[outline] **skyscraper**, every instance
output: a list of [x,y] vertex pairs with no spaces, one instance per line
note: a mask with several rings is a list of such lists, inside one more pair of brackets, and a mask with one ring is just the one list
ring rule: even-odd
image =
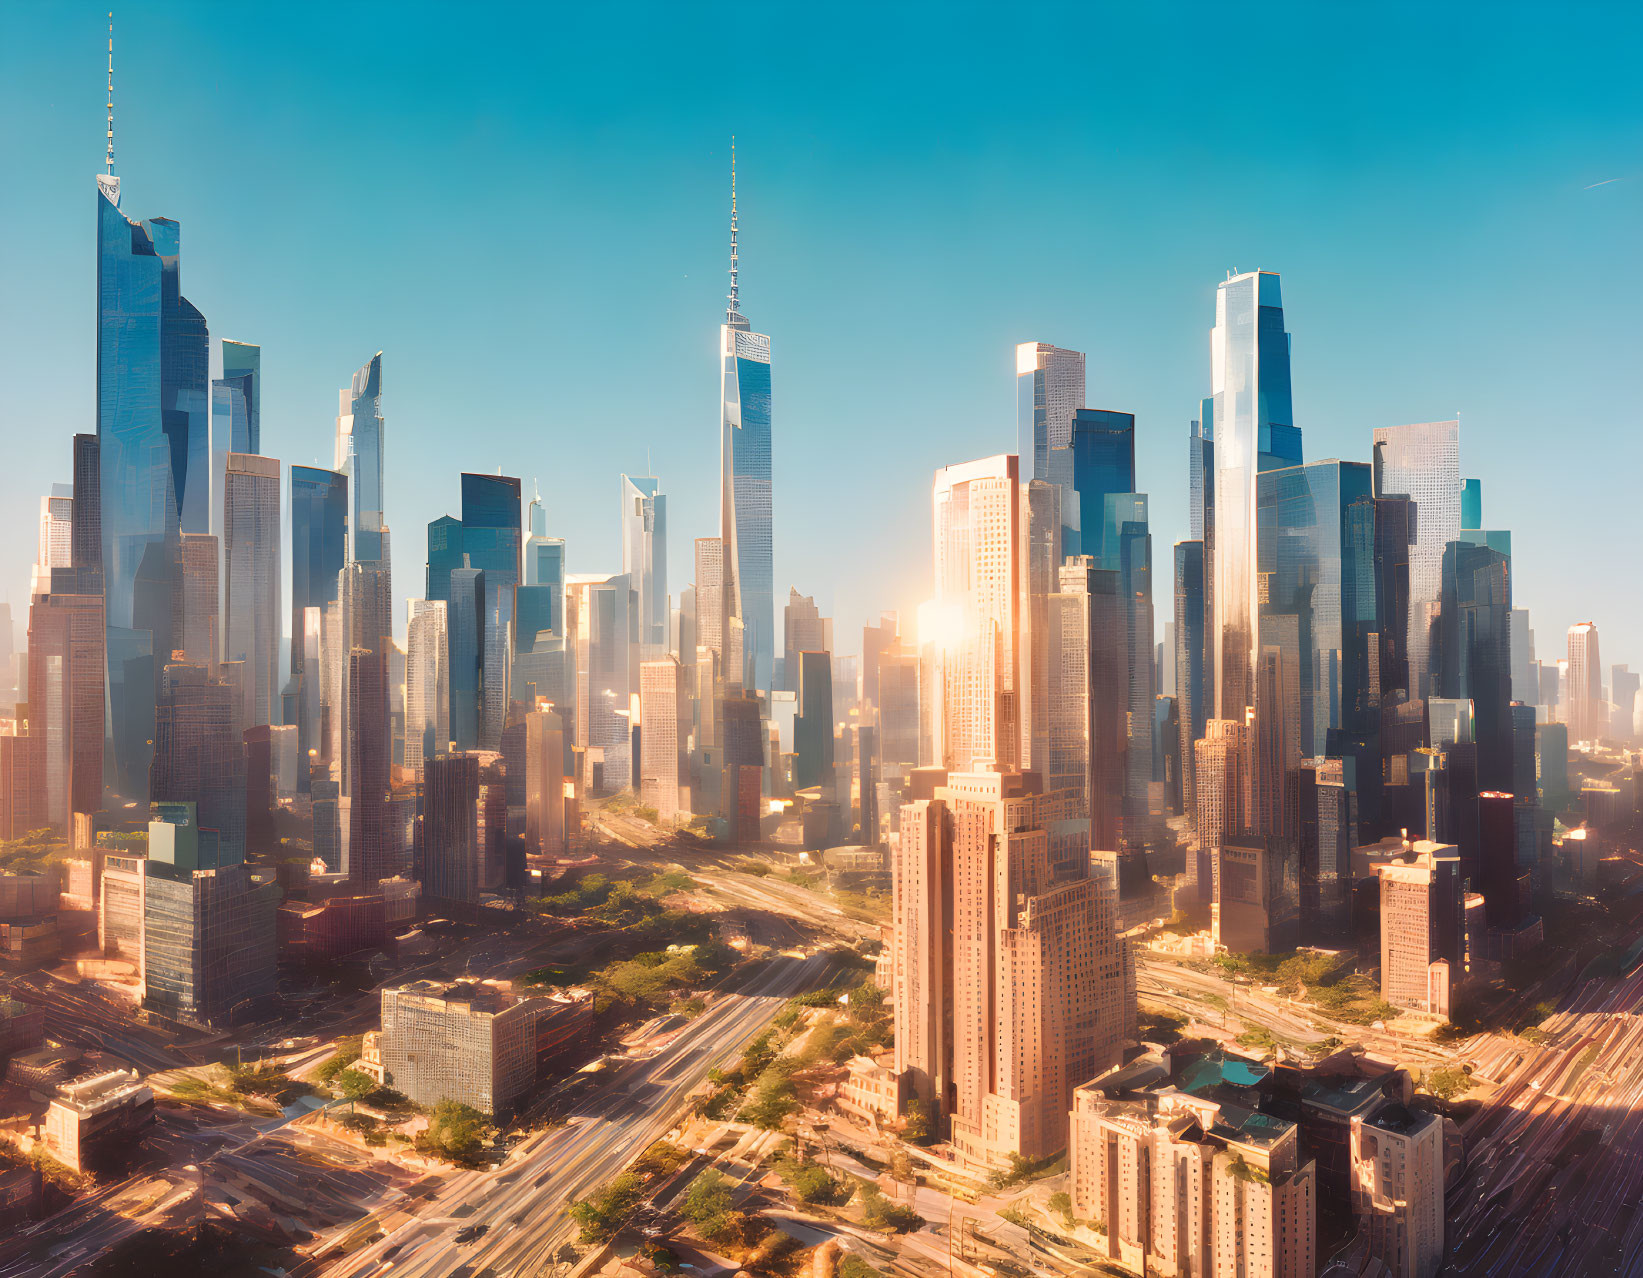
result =
[[1074,412],[1085,406],[1086,358],[1081,352],[1059,348],[1048,343],[1030,342],[1016,345],[1018,428],[1018,454],[1021,459],[1022,481],[1041,480],[1062,485],[1071,483],[1064,459],[1058,463],[1051,455],[1052,450],[1070,445]]
[[1012,768],[1020,758],[1019,647],[1022,637],[1018,576],[1022,567],[1018,459],[1013,455],[1002,455],[937,470],[933,494],[935,594],[931,615],[939,634],[928,634],[921,621],[921,643],[934,643],[936,669],[929,693],[934,713],[934,762],[955,771],[968,770],[981,761]]
[[224,376],[211,383],[210,492],[200,491],[190,498],[191,509],[184,509],[182,525],[184,532],[208,532],[223,537],[223,499],[229,453],[260,454],[260,347],[224,340],[221,345]]
[[480,758],[476,753],[440,753],[426,760],[424,778],[423,853],[421,875],[424,893],[430,900],[465,905],[477,903],[481,888],[481,849],[479,839]]
[[567,580],[568,612],[575,652],[577,743],[602,755],[604,789],[617,791],[633,783],[630,723],[632,695],[638,691],[637,650],[632,643],[634,602],[630,580],[624,573],[609,577],[574,575]]
[[1412,503],[1408,557],[1407,634],[1408,692],[1412,700],[1434,695],[1433,632],[1441,608],[1443,556],[1448,543],[1457,539],[1460,532],[1460,479],[1458,463],[1458,420],[1376,428],[1372,439],[1376,497],[1406,496]]
[[834,748],[832,684],[830,656],[824,651],[807,651],[798,654],[798,714],[794,724],[795,768],[794,783],[799,789],[821,785],[825,794],[832,785],[835,753]]
[[674,656],[668,655],[640,663],[641,751],[640,802],[655,809],[660,820],[671,821],[688,806],[682,798],[689,778],[685,758],[690,722],[690,710],[682,667]]
[[1258,559],[1258,472],[1301,462],[1300,432],[1293,423],[1290,371],[1290,340],[1285,328],[1278,274],[1259,271],[1229,277],[1218,286],[1216,324],[1211,336],[1214,449],[1214,545],[1210,569],[1213,573],[1215,718],[1241,721],[1255,697],[1255,666],[1261,649]]
[[1083,553],[1101,558],[1116,556],[1116,548],[1109,551],[1102,546],[1107,495],[1136,492],[1134,452],[1135,422],[1134,414],[1079,408],[1073,414],[1065,456],[1052,451],[1051,468],[1066,479],[1062,486],[1063,552],[1068,555]]
[[230,452],[226,462],[223,559],[225,660],[246,662],[245,699],[242,727],[270,724],[279,714],[278,648],[282,621],[280,610],[280,464],[277,459]]
[[349,655],[349,751],[350,811],[346,867],[351,879],[367,891],[375,890],[380,880],[403,873],[402,843],[390,819],[390,775],[387,651],[355,647]]
[[790,597],[784,609],[784,652],[782,689],[798,692],[800,676],[800,655],[807,651],[824,651],[832,653],[832,619],[822,617],[812,597],[801,596],[796,588],[790,588]]
[[[338,596],[339,576],[347,560],[348,510],[348,477],[340,472],[293,465],[290,469],[290,507],[292,570],[291,632],[294,636],[302,632],[301,618],[308,607],[322,609]],[[303,657],[299,644],[292,644],[291,673],[295,679],[301,677]]]
[[106,607],[111,775],[115,791],[126,798],[146,799],[161,667],[172,651],[172,582],[182,510],[201,485],[209,492],[208,336],[203,316],[180,294],[180,227],[170,219],[130,222],[119,209],[120,179],[112,174],[112,153],[108,173],[98,175],[97,323],[97,423],[102,560]]
[[733,150],[729,306],[720,333],[721,377],[721,540],[724,550],[727,627],[738,622],[741,632],[741,667],[726,673],[748,688],[769,692],[772,687],[774,648],[770,338],[752,331],[749,321],[739,311],[735,174]]
[[405,766],[420,777],[424,761],[449,750],[451,742],[448,632],[447,628],[448,604],[445,600],[407,600],[406,719]]
[[694,539],[697,636],[697,644],[706,648],[723,661],[725,656],[726,590],[725,578],[724,543],[719,537]]
[[372,563],[383,562],[385,430],[385,423],[381,413],[381,351],[355,372],[350,388],[340,389],[333,468],[348,477],[352,501],[350,556],[353,561]]
[[667,499],[655,477],[633,477],[622,475],[621,486],[622,571],[632,580],[637,599],[638,641],[649,657],[660,655],[667,647],[670,615],[667,573]]
[[1581,622],[1569,627],[1567,639],[1567,709],[1564,717],[1571,745],[1584,741],[1596,742],[1607,732],[1608,721],[1601,683],[1602,675],[1598,631],[1594,622]]
[[1196,773],[1193,744],[1204,736],[1208,707],[1204,658],[1206,627],[1204,542],[1194,539],[1176,543],[1174,548],[1176,679],[1182,772],[1183,800],[1187,814],[1196,823]]
[[484,571],[480,732],[481,749],[498,749],[508,705],[508,678],[511,662],[510,641],[516,586],[520,583],[522,540],[520,480],[512,477],[466,473],[461,476],[462,504],[462,550],[468,566]]

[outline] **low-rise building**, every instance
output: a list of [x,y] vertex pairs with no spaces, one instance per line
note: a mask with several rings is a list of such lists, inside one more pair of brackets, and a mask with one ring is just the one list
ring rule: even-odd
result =
[[27,1053],[41,1046],[44,1040],[45,1012],[43,1008],[18,1001],[9,997],[0,997],[0,1057],[10,1057],[19,1053]]
[[1391,1278],[1433,1278],[1443,1263],[1445,1194],[1443,1122],[1437,1115],[1397,1104],[1385,1106],[1368,1118],[1354,1118],[1351,1126],[1352,1206],[1367,1234],[1369,1252],[1385,1264]]
[[529,1090],[537,1077],[539,1021],[547,1010],[547,999],[516,996],[509,987],[487,982],[444,983],[423,981],[382,992],[382,1026],[379,1041],[384,1082],[419,1104],[432,1105],[449,1098],[486,1113],[506,1113]]
[[847,1073],[839,1092],[838,1103],[841,1109],[875,1125],[893,1123],[900,1115],[909,1097],[905,1076],[867,1056],[855,1056],[846,1063]]
[[1075,1214],[1098,1223],[1104,1257],[1131,1272],[1177,1278],[1312,1277],[1316,1270],[1316,1180],[1314,1163],[1302,1155],[1298,1125],[1261,1109],[1268,1071],[1262,1064],[1223,1052],[1150,1052],[1075,1089],[1071,1120],[1070,1183]]
[[122,1141],[133,1138],[154,1121],[154,1095],[132,1071],[115,1070],[62,1084],[48,1107],[42,1129],[43,1143],[54,1158],[79,1172],[96,1153]]

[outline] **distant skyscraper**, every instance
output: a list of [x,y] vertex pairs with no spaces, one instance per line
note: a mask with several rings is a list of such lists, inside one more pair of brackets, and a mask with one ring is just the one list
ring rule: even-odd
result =
[[387,652],[356,647],[349,656],[349,730],[348,737],[350,793],[347,868],[350,878],[366,891],[374,890],[381,879],[396,876],[404,871],[401,841],[390,818],[390,771]]
[[1211,337],[1214,458],[1214,546],[1211,554],[1215,707],[1217,719],[1241,720],[1255,698],[1255,666],[1261,649],[1258,556],[1258,472],[1301,462],[1300,431],[1293,424],[1290,370],[1290,339],[1285,329],[1278,274],[1254,272],[1230,277],[1218,286],[1216,324]]
[[243,690],[226,681],[212,678],[203,665],[170,662],[165,668],[155,728],[155,756],[150,781],[150,801],[196,803],[200,827],[217,832],[224,857],[238,862],[244,855],[245,773],[242,730],[239,720]]
[[[324,607],[338,597],[340,575],[347,559],[348,511],[348,480],[343,473],[304,466],[290,467],[292,582],[291,628],[293,636],[302,632],[301,617],[308,607]],[[302,674],[303,655],[299,644],[292,644],[291,673],[294,678]]]
[[821,651],[832,652],[832,620],[821,616],[813,598],[800,595],[795,588],[790,588],[790,597],[784,609],[784,632],[783,689],[796,692],[799,688],[800,674],[800,654],[806,651]]
[[334,469],[348,476],[352,500],[350,557],[353,561],[373,563],[383,561],[385,430],[385,423],[381,413],[382,374],[381,369],[382,352],[377,353],[353,375],[351,387],[339,391],[339,410],[336,426]]
[[1080,792],[1089,824],[1088,848],[1111,852],[1120,850],[1129,737],[1128,622],[1119,571],[1100,568],[1088,555],[1065,560],[1058,573],[1059,593],[1049,599],[1047,661],[1049,730],[1048,764],[1044,780],[1048,791],[1071,789]]
[[725,656],[726,602],[726,585],[723,540],[715,538],[695,538],[695,579],[697,610],[697,644],[707,648],[723,661]]
[[729,305],[720,336],[721,370],[721,539],[724,549],[727,629],[732,621],[740,624],[743,668],[726,672],[750,689],[771,691],[774,659],[771,367],[769,337],[751,331],[750,323],[739,311],[735,177],[733,156],[732,165],[731,256]]
[[672,821],[685,806],[681,797],[689,777],[685,761],[690,722],[690,710],[682,666],[670,655],[640,663],[641,748],[641,776],[639,788],[641,802],[655,809],[661,821]]
[[604,789],[619,790],[633,783],[630,723],[632,695],[638,691],[638,652],[632,643],[634,600],[630,580],[624,573],[609,577],[574,575],[566,582],[575,652],[577,743],[602,753]]
[[1458,464],[1458,420],[1374,429],[1373,458],[1376,497],[1405,496],[1412,502],[1408,559],[1407,649],[1409,696],[1413,699],[1434,695],[1432,653],[1433,633],[1441,606],[1443,557],[1448,544],[1460,535],[1460,478]]
[[921,621],[921,643],[934,642],[936,667],[929,693],[934,712],[934,763],[954,771],[970,770],[980,761],[1010,768],[1018,762],[1020,724],[1019,647],[1023,639],[1018,576],[1023,566],[1018,460],[1014,455],[1001,455],[937,470],[933,494],[935,595],[931,617],[939,634],[927,634]]
[[667,573],[667,499],[655,477],[632,477],[624,475],[622,479],[622,508],[621,512],[623,571],[633,583],[638,605],[638,641],[649,655],[658,655],[666,650],[670,618]]
[[794,726],[795,768],[794,784],[800,789],[820,785],[825,795],[833,783],[834,746],[831,662],[827,652],[807,651],[798,654],[798,712]]
[[449,605],[445,600],[408,600],[406,676],[406,739],[405,766],[420,776],[424,761],[449,750],[451,738],[450,719],[449,658],[447,620]]
[[182,526],[185,532],[211,532],[221,538],[223,531],[223,498],[228,455],[233,452],[260,455],[260,347],[232,341],[221,342],[224,376],[211,382],[210,491],[201,490],[191,500],[192,510],[184,509]]
[[1513,744],[1509,710],[1512,678],[1510,646],[1512,587],[1509,558],[1487,545],[1453,542],[1444,551],[1440,622],[1435,632],[1438,640],[1433,660],[1437,694],[1442,698],[1469,699],[1474,709],[1478,784],[1486,790],[1511,790],[1513,774]]
[[280,610],[280,489],[281,467],[277,459],[230,452],[226,467],[223,559],[225,660],[246,662],[245,709],[241,727],[269,724],[279,715],[278,651],[282,622]]
[[1203,737],[1208,714],[1208,701],[1206,693],[1205,642],[1207,616],[1205,606],[1205,557],[1203,541],[1194,539],[1176,543],[1174,548],[1176,675],[1183,797],[1186,813],[1196,823],[1196,772],[1193,749],[1195,742]]
[[1099,558],[1116,556],[1116,548],[1108,552],[1102,544],[1107,495],[1136,492],[1134,453],[1135,423],[1134,414],[1079,408],[1073,415],[1066,453],[1052,452],[1051,468],[1064,477],[1062,495],[1065,554],[1088,554]]
[[188,662],[214,667],[221,655],[222,632],[220,616],[220,549],[217,537],[211,534],[186,532],[181,535],[179,548],[180,564],[176,582],[177,604],[174,632],[178,650],[183,652]]
[[120,180],[111,173],[98,175],[97,334],[97,425],[103,573],[106,601],[109,720],[113,789],[128,799],[146,799],[160,670],[174,646],[171,630],[175,544],[184,508],[201,485],[209,492],[207,465],[209,455],[208,338],[204,317],[180,293],[180,227],[171,219],[131,222],[118,210]]
[[1058,465],[1051,454],[1054,449],[1067,447],[1071,441],[1074,412],[1085,405],[1086,377],[1086,356],[1081,352],[1059,348],[1046,343],[1029,342],[1016,345],[1018,425],[1018,454],[1021,460],[1022,483],[1036,479],[1063,485],[1072,482],[1063,463]]
[[1567,709],[1563,717],[1567,727],[1570,746],[1584,741],[1597,742],[1605,733],[1609,724],[1601,687],[1602,671],[1597,626],[1591,622],[1581,622],[1569,627],[1567,645]]
[[72,567],[73,505],[73,491],[70,485],[54,484],[52,493],[40,499],[40,511],[38,545],[36,565],[46,571],[45,577],[49,587],[49,570],[55,567]]
[[520,583],[522,541],[520,480],[511,477],[466,473],[462,474],[462,550],[469,566],[484,571],[484,614],[482,636],[480,747],[493,750],[499,748],[509,700],[508,685],[511,663],[510,638],[514,619],[515,587]]
[[458,904],[477,904],[482,886],[479,829],[480,757],[475,753],[440,753],[426,760],[424,775],[423,857],[421,879],[426,898]]

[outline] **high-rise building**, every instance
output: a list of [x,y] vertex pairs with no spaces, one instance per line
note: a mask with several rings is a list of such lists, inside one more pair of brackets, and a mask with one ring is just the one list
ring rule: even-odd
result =
[[356,647],[349,654],[349,731],[347,745],[349,760],[349,818],[346,869],[352,881],[372,891],[381,880],[404,873],[403,845],[391,819],[387,652]]
[[1051,469],[1064,478],[1061,492],[1064,554],[1088,554],[1104,561],[1117,557],[1117,548],[1104,547],[1106,500],[1109,495],[1136,492],[1134,455],[1135,423],[1134,414],[1081,408],[1074,411],[1065,458],[1059,452],[1051,453]]
[[244,726],[266,725],[280,716],[278,652],[282,621],[280,609],[280,489],[281,467],[278,459],[230,452],[226,461],[223,558],[224,603],[223,624],[225,660],[246,662]]
[[1072,480],[1063,472],[1066,458],[1052,459],[1051,450],[1069,446],[1075,410],[1085,407],[1086,359],[1083,353],[1032,341],[1016,345],[1018,425],[1018,454],[1021,459],[1023,483],[1037,479],[1065,486]]
[[71,563],[85,583],[84,589],[89,593],[102,593],[102,559],[100,469],[100,446],[96,434],[75,434],[73,441],[73,507],[71,535]]
[[953,870],[953,821],[945,799],[918,799],[901,809],[899,841],[891,845],[893,943],[891,949],[896,1074],[907,1077],[909,1092],[923,1107],[932,1135],[945,1135],[945,1120],[952,1107],[953,1033],[953,921],[955,881]]
[[682,811],[688,811],[688,767],[686,759],[690,721],[690,709],[683,668],[675,657],[667,655],[640,664],[640,802],[655,809],[660,820],[671,822]]
[[632,698],[638,691],[638,648],[633,644],[635,603],[630,579],[623,573],[613,576],[573,575],[567,579],[567,612],[575,653],[577,742],[587,750],[601,752],[603,788],[613,791],[629,786],[633,779],[631,729]]
[[1205,570],[1212,572],[1215,718],[1240,721],[1255,698],[1255,667],[1261,651],[1258,506],[1258,473],[1302,461],[1300,431],[1293,423],[1290,369],[1290,338],[1284,327],[1279,275],[1261,271],[1231,276],[1217,287],[1216,325],[1211,336],[1214,485],[1214,546]]
[[722,661],[725,657],[726,621],[726,589],[724,543],[719,537],[694,539],[697,645],[706,648]]
[[1602,670],[1597,626],[1591,622],[1581,622],[1569,627],[1567,643],[1567,701],[1563,720],[1568,726],[1570,744],[1599,741],[1608,728],[1607,708],[1602,693]]
[[574,801],[567,797],[565,717],[539,700],[526,717],[526,839],[528,852],[553,857],[561,856],[566,851],[568,834],[574,829]]
[[381,413],[382,374],[381,369],[382,352],[378,352],[354,374],[350,388],[340,389],[333,468],[347,477],[352,502],[349,551],[352,562],[381,563],[388,557],[383,541],[385,501],[385,422]]
[[477,904],[482,886],[479,825],[480,761],[478,753],[441,753],[427,760],[424,766],[422,856],[420,879],[425,899],[461,905]]
[[1539,700],[1539,673],[1535,650],[1534,633],[1528,608],[1513,607],[1510,624],[1510,640],[1512,659],[1512,699],[1533,707]]
[[179,563],[174,582],[175,599],[173,627],[177,648],[188,662],[214,667],[221,655],[222,628],[219,615],[221,580],[218,538],[212,534],[184,532],[179,537]]
[[1356,1115],[1350,1120],[1351,1204],[1366,1234],[1368,1254],[1381,1262],[1389,1278],[1434,1278],[1444,1265],[1445,1195],[1444,1119],[1438,1114],[1391,1103],[1369,1116]]
[[1512,587],[1509,557],[1488,546],[1456,541],[1445,548],[1440,620],[1436,628],[1437,650],[1432,659],[1438,697],[1471,700],[1473,709],[1479,785],[1490,790],[1511,787],[1513,771],[1511,724],[1509,718],[1512,679],[1511,640]]
[[1060,593],[1049,599],[1048,626],[1049,748],[1044,780],[1048,791],[1075,790],[1089,825],[1088,848],[1114,852],[1121,848],[1129,739],[1129,690],[1127,684],[1128,625],[1119,572],[1096,566],[1096,561],[1088,555],[1068,558],[1059,572]]
[[196,806],[199,827],[214,831],[225,861],[243,860],[244,848],[245,769],[241,720],[242,689],[222,679],[213,679],[205,666],[173,662],[166,666],[156,714],[154,759],[150,779],[149,799],[157,803],[190,803]]
[[1174,627],[1177,710],[1181,737],[1179,747],[1182,764],[1183,803],[1188,816],[1196,823],[1196,775],[1194,743],[1203,737],[1208,715],[1205,651],[1206,623],[1210,620],[1205,609],[1205,554],[1203,541],[1195,539],[1174,544]]
[[480,723],[479,740],[482,749],[498,749],[509,703],[508,680],[511,662],[510,641],[516,586],[520,584],[522,540],[520,480],[511,477],[465,473],[461,477],[462,513],[462,550],[467,566],[484,571]]
[[1462,876],[1458,847],[1423,840],[1415,842],[1403,856],[1375,867],[1380,883],[1381,997],[1397,1007],[1448,1020],[1454,1008],[1454,994],[1466,976],[1467,956],[1463,917],[1466,886]]
[[720,697],[718,712],[721,760],[719,810],[729,825],[728,839],[732,843],[755,841],[760,837],[762,805],[760,799],[765,767],[765,737],[757,696],[750,692],[732,692]]
[[799,788],[821,786],[825,792],[832,787],[835,758],[832,678],[830,657],[826,651],[802,651],[797,654],[798,712],[794,724],[794,785]]
[[1008,1164],[1011,1155],[1037,1159],[1066,1148],[1068,1112],[1076,1082],[1115,1065],[1134,1012],[1126,947],[1114,932],[1115,885],[1089,877],[1057,881],[1052,874],[1050,828],[1065,805],[1059,796],[1036,793],[1036,778],[1017,772],[949,774],[944,796],[953,813],[951,946],[952,1142],[961,1160],[983,1165]]
[[1195,884],[1199,901],[1209,903],[1217,899],[1216,885],[1219,877],[1219,855],[1226,840],[1249,829],[1253,807],[1251,768],[1251,731],[1246,721],[1213,719],[1206,721],[1205,736],[1195,744],[1198,851],[1195,858],[1189,855],[1187,873],[1189,882]]
[[1448,544],[1460,535],[1460,478],[1458,464],[1458,420],[1376,428],[1372,439],[1376,497],[1404,496],[1410,500],[1408,551],[1407,633],[1408,693],[1412,700],[1434,695],[1433,634],[1441,610],[1443,557]]
[[110,777],[115,792],[128,799],[146,799],[155,732],[155,708],[162,667],[175,646],[171,632],[175,544],[183,511],[203,488],[209,494],[209,350],[205,318],[180,293],[180,226],[170,219],[130,222],[119,209],[120,179],[111,173],[98,175],[97,330],[97,425],[103,582],[106,596]]
[[736,192],[733,155],[730,248],[730,289],[725,323],[720,327],[721,385],[721,502],[720,539],[723,545],[726,629],[737,622],[741,633],[740,664],[734,668],[726,663],[726,675],[749,689],[769,692],[772,688],[774,653],[771,369],[769,337],[752,331],[749,321],[739,311]]
[[1634,739],[1634,725],[1636,704],[1639,691],[1643,684],[1643,676],[1630,672],[1628,664],[1611,665],[1609,701],[1611,705],[1610,733],[1616,740],[1629,743]]
[[799,691],[801,654],[808,651],[833,652],[832,619],[821,616],[813,598],[800,595],[796,588],[790,588],[790,597],[784,609],[784,648],[782,690]]
[[933,494],[935,590],[932,613],[935,634],[929,634],[921,618],[921,641],[934,644],[933,677],[926,687],[933,710],[934,762],[951,770],[964,771],[986,762],[1010,769],[1019,761],[1021,723],[1019,650],[1022,639],[1020,574],[1023,564],[1019,470],[1015,455],[1001,455],[937,470]]
[[72,485],[54,484],[52,493],[41,497],[36,564],[37,568],[44,570],[44,580],[49,583],[50,569],[72,567],[73,510],[74,502]]
[[[31,755],[19,781],[34,802],[25,804],[66,835],[74,831],[74,813],[94,813],[103,807],[104,755],[104,633],[102,594],[53,592],[32,599],[29,614],[27,685],[25,690],[29,711],[29,739],[11,738],[13,747]],[[7,835],[17,838],[25,829]]]
[[451,741],[447,601],[414,599],[407,601],[406,691],[405,696],[405,766],[420,778],[424,761],[449,750]]
[[632,581],[637,603],[638,642],[648,656],[661,655],[667,648],[670,611],[667,575],[667,497],[660,489],[657,477],[631,477],[623,474],[621,482],[622,571]]
[[461,565],[450,571],[446,588],[448,637],[450,706],[449,727],[451,738],[458,750],[474,750],[480,746],[480,704],[486,589],[484,571]]

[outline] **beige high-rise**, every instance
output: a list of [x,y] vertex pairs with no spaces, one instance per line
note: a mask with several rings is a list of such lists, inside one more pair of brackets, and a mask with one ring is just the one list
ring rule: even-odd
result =
[[1609,718],[1603,697],[1598,631],[1594,623],[1582,622],[1571,626],[1568,631],[1567,674],[1567,710],[1565,718],[1570,746],[1582,741],[1596,741],[1606,733]]
[[1352,1206],[1367,1234],[1369,1252],[1385,1264],[1392,1278],[1433,1278],[1444,1259],[1444,1181],[1443,1122],[1437,1115],[1396,1104],[1384,1107],[1369,1118],[1355,1116],[1351,1122],[1350,1141]]
[[660,820],[671,821],[682,811],[688,811],[688,798],[684,794],[689,779],[684,752],[689,733],[690,714],[684,670],[676,658],[669,656],[640,663],[640,802],[655,809]]

